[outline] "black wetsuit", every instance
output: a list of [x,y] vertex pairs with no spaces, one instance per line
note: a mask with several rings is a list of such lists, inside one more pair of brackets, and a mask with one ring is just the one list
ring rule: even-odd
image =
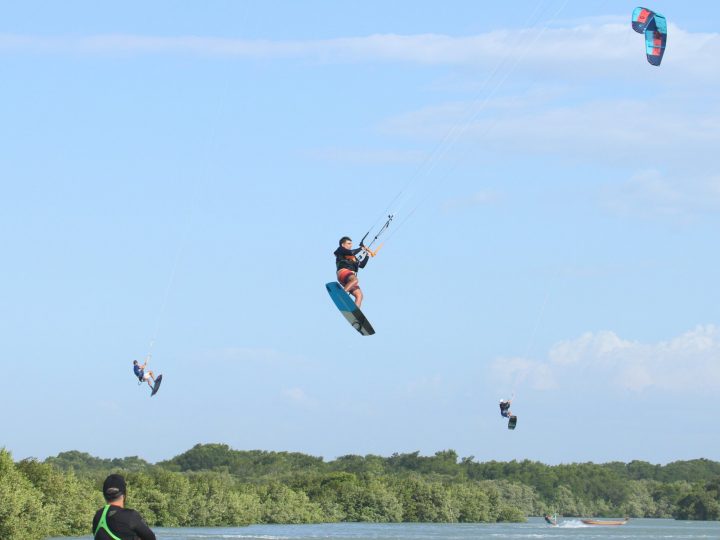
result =
[[350,250],[340,246],[335,250],[334,254],[336,257],[336,264],[337,270],[348,269],[354,272],[357,272],[359,268],[364,268],[367,263],[369,258],[365,257],[359,264],[355,256],[364,248],[359,248]]
[[[156,536],[148,526],[137,511],[126,508],[121,508],[117,506],[111,506],[106,517],[107,525],[114,535],[122,540],[156,540]],[[103,529],[99,529],[93,538],[96,540],[113,540],[111,536]],[[93,520],[93,534],[97,530],[104,508],[96,513]]]

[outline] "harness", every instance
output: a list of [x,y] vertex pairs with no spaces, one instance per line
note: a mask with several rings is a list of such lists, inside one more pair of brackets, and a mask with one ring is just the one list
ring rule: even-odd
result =
[[106,521],[106,517],[111,505],[109,504],[105,506],[97,527],[94,533],[94,536],[97,536],[98,532],[102,529],[114,540],[123,540],[115,535],[110,529]]
[[353,255],[342,255],[340,256],[336,256],[336,268],[339,272],[339,270],[346,269],[352,271],[356,273],[359,269],[359,263],[357,257]]

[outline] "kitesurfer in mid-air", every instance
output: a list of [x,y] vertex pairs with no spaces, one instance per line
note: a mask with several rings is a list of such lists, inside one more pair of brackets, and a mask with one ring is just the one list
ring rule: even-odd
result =
[[510,410],[512,399],[506,399],[508,400],[501,399],[499,403],[501,417],[508,418],[513,415],[512,414]]
[[140,365],[137,360],[133,360],[133,368],[135,376],[139,379],[140,382],[146,381],[149,387],[152,389],[154,388],[155,378],[153,372],[149,370],[145,373],[145,367],[147,366],[148,360],[146,359],[144,364]]
[[345,236],[340,239],[339,246],[335,251],[337,272],[337,280],[343,287],[346,292],[352,295],[358,308],[362,306],[363,294],[358,283],[357,273],[360,268],[364,268],[368,261],[369,257],[365,256],[358,260],[358,254],[365,250],[365,246],[361,244],[360,248],[352,249],[353,244],[351,239]]

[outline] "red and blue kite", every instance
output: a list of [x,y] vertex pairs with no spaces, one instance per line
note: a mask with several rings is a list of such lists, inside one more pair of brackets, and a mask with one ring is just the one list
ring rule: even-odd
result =
[[638,7],[634,9],[632,16],[632,27],[636,32],[645,34],[645,39],[647,59],[649,63],[655,66],[659,66],[665,50],[667,38],[667,23],[665,17],[646,8]]

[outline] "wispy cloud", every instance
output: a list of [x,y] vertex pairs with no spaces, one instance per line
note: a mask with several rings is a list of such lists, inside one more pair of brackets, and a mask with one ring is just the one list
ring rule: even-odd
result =
[[454,130],[462,128],[462,138],[483,141],[483,147],[489,150],[510,153],[553,154],[569,158],[597,159],[606,163],[612,157],[612,164],[633,164],[640,156],[655,156],[664,163],[675,163],[686,155],[677,149],[691,149],[697,154],[707,153],[720,146],[720,104],[715,100],[708,100],[704,109],[688,109],[679,107],[675,99],[659,96],[642,98],[586,99],[571,104],[559,103],[549,95],[539,95],[534,92],[513,97],[504,96],[473,104],[445,104],[429,107],[388,120],[385,125],[387,130],[410,137],[419,136],[441,140]]
[[619,213],[651,217],[655,216],[685,219],[699,214],[717,213],[720,209],[720,175],[714,174],[704,177],[696,177],[681,175],[668,176],[657,170],[640,171],[624,182],[609,187],[605,190],[606,204],[610,209]]
[[[296,41],[253,40],[196,36],[151,36],[129,35],[55,36],[0,34],[0,54],[23,52],[51,55],[68,54],[193,55],[247,59],[285,59],[324,63],[380,62],[471,67],[462,72],[473,85],[482,80],[475,100],[448,102],[425,107],[386,120],[379,126],[384,132],[412,139],[423,138],[440,143],[439,160],[446,157],[454,143],[471,142],[481,152],[517,156],[543,155],[606,165],[632,166],[639,157],[656,162],[656,171],[638,171],[634,177],[605,193],[607,206],[618,212],[650,207],[658,215],[677,215],[691,208],[717,209],[718,178],[709,175],[720,140],[720,100],[711,93],[720,80],[715,51],[720,49],[720,33],[692,33],[670,24],[668,50],[660,69],[646,64],[642,36],[632,31],[627,20],[609,17],[555,22],[552,27],[493,31],[472,36],[379,34],[357,37]],[[405,149],[357,149],[327,148],[312,151],[317,158],[359,164],[411,164],[428,159],[424,153]],[[596,81],[612,79],[613,91],[592,95]],[[447,202],[446,208],[486,202],[474,199]],[[517,82],[521,77],[532,82],[529,90],[520,91]],[[699,180],[686,182],[688,176]]]
[[318,400],[308,395],[304,389],[297,387],[283,389],[281,392],[282,396],[291,403],[296,406],[304,408],[314,408],[318,406]]
[[290,388],[282,390],[283,395],[293,401],[300,402],[304,402],[308,400],[308,397],[304,390],[300,388]]
[[[494,31],[470,36],[453,36],[437,34],[404,35],[386,34],[318,40],[292,41],[252,40],[198,36],[150,36],[119,34],[79,36],[0,34],[0,51],[27,51],[49,54],[187,54],[249,58],[301,58],[330,62],[384,61],[436,65],[459,65],[478,66],[506,60],[522,69],[545,70],[552,68],[568,71],[581,67],[588,75],[597,74],[606,64],[631,66],[637,65],[636,56],[643,56],[642,38],[631,30],[627,22],[606,22],[596,19],[569,27],[533,28]],[[706,65],[713,62],[713,53],[720,45],[720,33],[703,34],[686,32],[671,24],[669,29],[672,39],[667,55],[668,61],[696,73],[707,72]]]
[[518,358],[501,358],[494,361],[493,368],[497,378],[507,381],[526,381],[529,385],[541,391],[565,385],[582,386],[604,381],[608,384],[631,391],[658,390],[679,392],[720,389],[720,328],[712,324],[698,327],[670,340],[653,343],[644,343],[623,339],[611,330],[584,334],[577,338],[556,343],[548,352],[546,361]]
[[[688,81],[688,89],[667,90],[658,95],[596,99],[568,91],[564,97],[557,87],[544,93],[537,88],[512,96],[504,95],[470,103],[450,103],[427,107],[384,121],[383,130],[408,139],[438,141],[449,155],[449,149],[458,142],[453,154],[466,152],[465,148],[473,148],[472,154],[481,160],[498,158],[513,159],[520,154],[526,159],[553,157],[561,163],[596,165],[599,171],[607,171],[605,178],[598,178],[600,188],[592,187],[594,200],[606,210],[642,218],[653,217],[678,220],[690,219],[697,214],[716,213],[720,208],[720,177],[715,172],[714,157],[720,145],[720,101],[715,97],[696,95],[690,88],[696,81]],[[462,201],[449,201],[446,209],[460,205]]]
[[519,357],[502,357],[495,360],[492,365],[492,369],[495,379],[516,385],[528,384],[538,390],[550,390],[558,388],[558,379],[551,366],[547,363],[538,362],[533,360]]

